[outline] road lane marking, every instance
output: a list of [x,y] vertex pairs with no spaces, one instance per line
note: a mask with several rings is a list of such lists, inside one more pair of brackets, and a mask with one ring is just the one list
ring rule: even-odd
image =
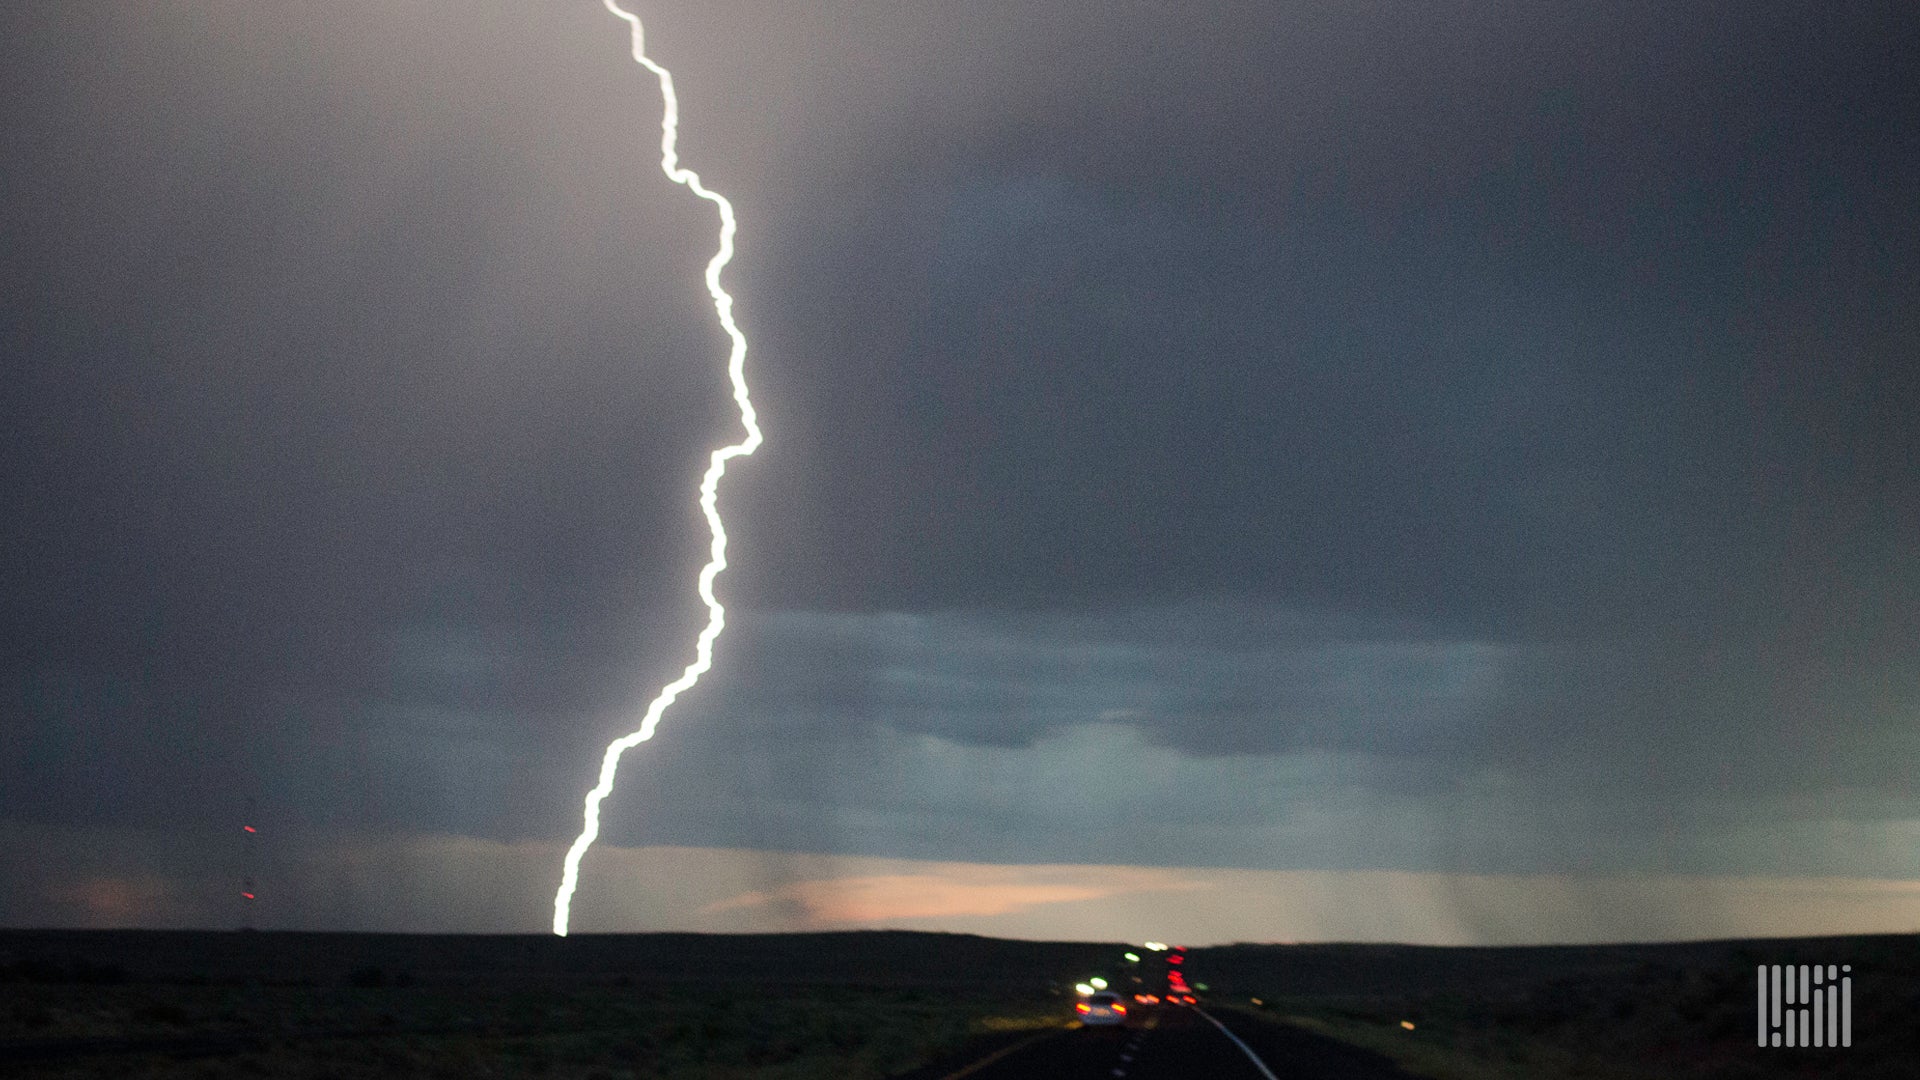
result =
[[1194,1011],[1209,1021],[1239,1047],[1247,1057],[1260,1071],[1267,1080],[1279,1080],[1276,1076],[1245,1042],[1229,1030],[1218,1020],[1197,1005],[1192,1007]]
[[958,1070],[944,1076],[939,1080],[959,1080],[976,1072],[1020,1050],[1058,1033],[1058,1031],[1046,1031],[1001,1049]]

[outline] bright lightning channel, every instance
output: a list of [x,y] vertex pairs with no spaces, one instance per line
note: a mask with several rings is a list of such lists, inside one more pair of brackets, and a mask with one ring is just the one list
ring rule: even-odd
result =
[[715,205],[720,217],[719,247],[706,267],[705,280],[720,323],[732,342],[728,368],[733,394],[747,435],[739,442],[714,451],[700,487],[700,503],[711,533],[710,559],[698,577],[698,592],[710,615],[697,640],[695,657],[679,678],[665,686],[649,705],[639,729],[610,743],[603,757],[597,785],[585,796],[583,830],[568,851],[554,905],[553,932],[561,937],[568,934],[571,900],[577,886],[581,859],[598,836],[600,803],[611,793],[620,758],[625,751],[651,738],[664,711],[711,667],[713,644],[724,628],[724,609],[713,593],[714,580],[726,567],[727,538],[717,507],[717,487],[730,459],[751,455],[763,441],[744,377],[745,338],[732,317],[733,298],[722,287],[719,276],[732,258],[737,225],[733,207],[727,199],[703,186],[697,174],[679,165],[676,147],[678,119],[677,99],[670,72],[645,55],[642,20],[610,0],[601,0],[608,12],[630,24],[632,59],[658,77],[663,100],[661,166],[669,179]]

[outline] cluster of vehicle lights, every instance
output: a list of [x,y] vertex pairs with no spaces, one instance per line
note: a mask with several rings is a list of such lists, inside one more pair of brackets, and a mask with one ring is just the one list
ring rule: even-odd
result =
[[1185,946],[1176,946],[1165,960],[1169,966],[1167,974],[1169,992],[1168,1000],[1193,1004],[1197,1003],[1180,967],[1184,962]]
[[[1186,946],[1174,946],[1159,942],[1145,942],[1141,947],[1150,952],[1168,952],[1173,954],[1166,957],[1168,986],[1168,993],[1164,996],[1146,992],[1136,992],[1131,995],[1134,1002],[1144,1005],[1167,1004],[1198,1004],[1193,989],[1206,989],[1205,985],[1189,986],[1179,966],[1184,963]],[[1083,982],[1076,983],[1074,988],[1079,997],[1086,998],[1109,987],[1108,981],[1100,977],[1092,977]],[[1133,950],[1121,954],[1130,965],[1142,962],[1142,956]],[[1089,1014],[1094,1008],[1088,1001],[1076,1002],[1076,1013]],[[1108,1007],[1120,1015],[1125,1015],[1126,1009],[1120,1002],[1114,1001]],[[1141,979],[1136,975],[1132,981],[1139,983]]]
[[[1168,992],[1165,996],[1142,991],[1131,994],[1133,1001],[1144,1005],[1167,1004],[1198,1004],[1192,990],[1206,988],[1204,984],[1189,986],[1178,966],[1184,962],[1186,946],[1174,946],[1158,942],[1146,942],[1141,947],[1151,952],[1172,952],[1165,960],[1170,966],[1168,970]],[[1107,989],[1109,984],[1104,978],[1094,977],[1076,984],[1074,988],[1079,996],[1086,997]],[[1128,951],[1121,955],[1129,964],[1139,964],[1143,959],[1139,953]],[[1075,1010],[1083,1014],[1091,1012],[1091,1006],[1085,1002],[1078,1002]],[[1126,1010],[1116,1002],[1112,1007],[1124,1016]],[[1143,980],[1135,975],[1132,980],[1137,983]]]

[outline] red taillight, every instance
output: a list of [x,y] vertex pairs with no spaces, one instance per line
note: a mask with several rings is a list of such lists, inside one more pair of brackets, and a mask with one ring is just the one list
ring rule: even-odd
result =
[[1114,1012],[1121,1015],[1125,1015],[1126,1009],[1124,1005],[1115,1002],[1111,1007]]
[[1091,1011],[1091,1006],[1084,1002],[1077,1003],[1076,1008],[1078,1012],[1086,1013]]

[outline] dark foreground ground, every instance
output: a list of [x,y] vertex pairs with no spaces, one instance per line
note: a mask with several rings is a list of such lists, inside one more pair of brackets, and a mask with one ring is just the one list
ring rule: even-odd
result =
[[[1123,979],[1119,944],[1014,942],[968,936],[885,932],[787,935],[459,936],[117,931],[0,931],[0,1075],[30,1077],[550,1077],[562,1080],[717,1080],[738,1077],[928,1080],[1097,1077],[1230,1079],[1262,1076],[1254,1057],[1288,1080],[1430,1077],[1440,1080],[1801,1076],[1920,1077],[1920,938],[1906,936],[1567,948],[1457,949],[1362,945],[1236,946],[1191,950],[1185,968],[1202,1010],[1138,1008],[1126,1029],[1070,1030],[1074,982],[1099,972]],[[1835,1049],[1757,1048],[1755,966],[1764,963],[1851,964],[1854,1045]]]

